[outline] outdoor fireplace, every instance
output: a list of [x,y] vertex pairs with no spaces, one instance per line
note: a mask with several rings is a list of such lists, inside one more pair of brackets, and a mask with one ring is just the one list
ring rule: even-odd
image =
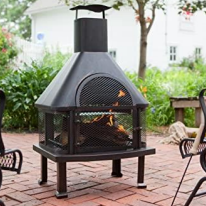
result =
[[[147,147],[145,133],[145,110],[148,105],[148,103],[127,78],[123,72],[107,52],[107,21],[105,18],[105,10],[111,8],[101,5],[90,5],[88,6],[78,6],[71,10],[76,10],[74,55],[66,64],[36,102],[36,106],[39,111],[39,144],[34,145],[34,150],[41,154],[41,177],[40,184],[47,182],[47,157],[57,163],[57,189],[56,196],[59,198],[67,196],[66,171],[66,162],[79,161],[113,160],[112,176],[121,177],[121,158],[139,157],[138,172],[138,187],[145,188],[144,179],[144,161],[145,155],[155,154],[155,149]],[[98,12],[103,12],[103,19],[91,18],[78,18],[78,10],[82,9]]]

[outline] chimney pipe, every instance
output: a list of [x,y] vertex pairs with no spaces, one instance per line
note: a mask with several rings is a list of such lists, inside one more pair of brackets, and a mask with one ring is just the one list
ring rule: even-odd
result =
[[76,19],[74,25],[74,52],[107,52],[108,50],[107,30],[107,21],[106,19],[88,18],[79,18],[81,19]]
[[[74,23],[74,52],[107,52],[108,50],[107,29],[107,21],[105,18],[105,10],[107,10],[111,8],[103,5],[91,5],[85,6],[81,5],[70,9],[72,10],[76,10],[76,19]],[[102,12],[103,19],[97,18],[78,18],[78,11],[81,10],[87,10],[100,13],[101,12]]]

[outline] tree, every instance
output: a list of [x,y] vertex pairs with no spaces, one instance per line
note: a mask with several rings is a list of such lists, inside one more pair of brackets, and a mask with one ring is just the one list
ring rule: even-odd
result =
[[[111,6],[115,9],[119,10],[122,6],[127,6],[131,7],[134,11],[135,12],[137,21],[140,23],[140,52],[138,76],[143,79],[145,78],[145,75],[147,63],[147,43],[148,35],[153,25],[155,18],[157,8],[158,9],[164,10],[165,6],[165,2],[170,0],[112,0],[114,1],[106,0],[102,0],[103,3],[107,2],[111,3],[112,2]],[[189,12],[194,13],[199,10],[202,10],[206,12],[206,1],[204,0],[177,0],[177,2],[179,9],[179,14],[185,12]],[[84,4],[95,3],[95,0],[91,1],[87,0],[78,0],[80,1],[74,0],[63,0],[69,5],[73,5]],[[151,16],[147,16],[147,10],[150,10]]]
[[36,0],[0,0],[0,25],[3,27],[5,27],[11,32],[19,35],[26,39],[29,39],[31,35],[31,21],[29,17],[25,15],[24,14],[25,10],[30,6],[30,4],[34,2]]
[[[147,60],[147,43],[148,35],[153,25],[155,18],[155,14],[157,9],[164,9],[164,3],[168,0],[112,0],[114,1],[108,0],[102,0],[103,3],[107,2],[115,9],[119,10],[123,6],[128,6],[132,8],[135,12],[137,21],[140,23],[141,34],[140,41],[140,57],[138,74],[140,78],[144,79],[145,75],[146,66]],[[36,0],[0,0],[0,25],[4,27],[5,25],[9,31],[13,32],[21,36],[26,39],[29,39],[31,35],[31,21],[29,17],[24,14],[25,10]],[[185,12],[189,12],[194,13],[199,10],[202,10],[206,12],[206,0],[177,0],[179,7],[179,13]],[[64,1],[69,5],[74,4],[86,4],[98,2],[94,0],[61,0]],[[150,17],[146,15],[148,9],[152,12]]]

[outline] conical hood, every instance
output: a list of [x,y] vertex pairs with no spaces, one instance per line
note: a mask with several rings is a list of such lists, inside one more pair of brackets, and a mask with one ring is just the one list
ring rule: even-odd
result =
[[[47,109],[55,111],[69,111],[71,108],[81,106],[86,106],[79,103],[80,94],[83,88],[88,87],[84,82],[88,82],[94,79],[98,76],[107,77],[107,79],[114,79],[120,86],[117,86],[118,91],[122,85],[122,90],[128,93],[129,98],[125,99],[122,104],[122,106],[133,106],[138,105],[143,108],[147,106],[148,103],[130,80],[126,77],[124,73],[108,53],[104,52],[84,52],[80,53],[75,53],[69,61],[65,65],[46,89],[39,98],[36,103],[36,107],[43,109]],[[118,93],[115,89],[114,82],[110,81],[108,82],[101,82],[102,85],[90,85],[87,92],[89,91],[88,97],[91,98],[100,95],[97,91],[97,87],[100,88],[101,96],[103,102],[106,102],[105,98],[111,99],[111,93]],[[111,102],[116,103],[116,99],[108,101]],[[114,91],[112,92],[108,94],[108,91]],[[81,98],[83,98],[85,102],[85,96]],[[107,107],[111,105],[107,105],[104,103]],[[113,95],[118,96],[118,94]]]
[[[40,109],[45,109],[55,111],[67,111],[77,107],[102,107],[125,106],[136,106],[144,108],[149,104],[138,91],[136,87],[130,82],[123,72],[112,58],[107,52],[107,21],[105,18],[105,11],[111,8],[101,5],[90,5],[88,6],[80,6],[72,8],[72,10],[76,10],[76,19],[74,23],[75,28],[74,49],[75,53],[58,74],[39,98],[36,103],[36,106]],[[78,18],[78,10],[86,10],[84,9],[96,12],[102,12],[104,18]]]

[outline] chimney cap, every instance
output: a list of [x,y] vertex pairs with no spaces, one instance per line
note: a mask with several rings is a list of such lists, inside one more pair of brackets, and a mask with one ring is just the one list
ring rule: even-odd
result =
[[104,6],[106,5],[94,4],[90,4],[92,5],[88,5],[84,6],[86,5],[80,5],[72,8],[69,10],[87,10],[99,13],[102,12],[103,12],[111,8],[112,7]]

